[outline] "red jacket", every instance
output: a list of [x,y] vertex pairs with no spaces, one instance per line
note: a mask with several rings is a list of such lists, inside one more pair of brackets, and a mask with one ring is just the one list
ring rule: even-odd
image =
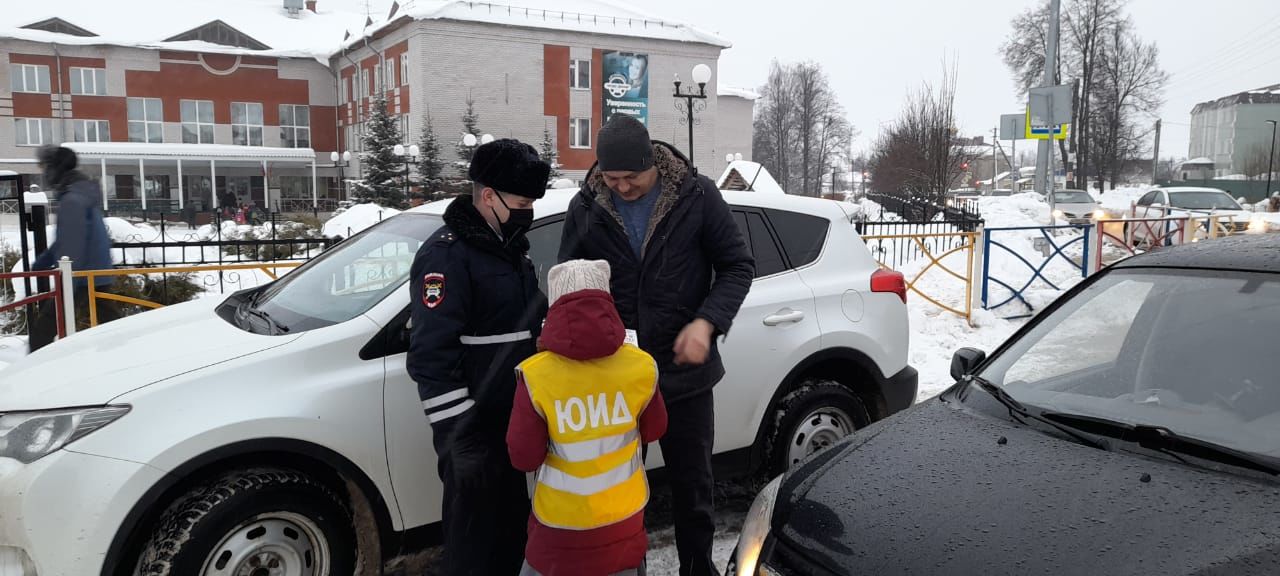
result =
[[[530,566],[544,576],[604,576],[642,566],[647,548],[647,537],[644,527],[644,515],[642,511],[617,524],[586,531],[565,530],[543,526],[531,513],[526,558]],[[547,350],[574,360],[588,360],[612,356],[623,343],[624,329],[612,299],[606,291],[586,290],[564,296],[550,308],[539,343]],[[525,472],[537,471],[546,458],[549,439],[546,422],[534,409],[525,382],[518,381],[507,436],[509,454],[514,467]],[[666,432],[667,412],[660,393],[655,389],[655,396],[638,418],[638,429],[643,443],[655,442]]]

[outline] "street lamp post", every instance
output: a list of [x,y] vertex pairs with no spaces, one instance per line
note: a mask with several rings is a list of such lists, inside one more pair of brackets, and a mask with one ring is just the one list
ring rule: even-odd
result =
[[393,149],[394,154],[402,159],[404,166],[404,188],[406,200],[409,194],[410,165],[418,161],[420,154],[419,146],[415,144],[410,146],[407,150],[402,144],[396,144]]
[[338,152],[334,151],[329,155],[333,165],[339,169],[339,174],[340,186],[343,193],[342,195],[344,200],[350,200],[345,180],[345,174],[344,169],[350,165],[352,155],[350,151],[345,151],[340,156]]
[[1272,128],[1272,136],[1271,143],[1268,166],[1267,183],[1266,189],[1263,195],[1269,198],[1272,193],[1271,186],[1274,169],[1274,163],[1275,155],[1277,120],[1268,120],[1265,122],[1270,124]]
[[[697,123],[694,112],[704,110],[706,106],[705,102],[708,97],[705,89],[711,78],[712,74],[711,68],[705,64],[699,64],[693,68],[691,75],[698,88],[696,92],[691,87],[687,90],[682,90],[682,83],[678,74],[675,75],[673,96],[677,99],[676,106],[677,110],[687,113],[681,121],[687,124],[689,144],[688,153],[690,164],[693,165],[694,151],[694,128]],[[682,104],[679,99],[685,100]]]

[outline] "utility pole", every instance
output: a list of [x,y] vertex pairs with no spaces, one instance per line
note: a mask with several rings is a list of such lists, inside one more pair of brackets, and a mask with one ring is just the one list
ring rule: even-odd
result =
[[[1054,127],[1050,129],[1049,139],[1038,141],[1036,191],[1044,195],[1049,200],[1050,210],[1050,223],[1054,221],[1052,214],[1055,209],[1053,194],[1053,157]],[[1050,0],[1050,11],[1047,35],[1043,85],[1048,87],[1057,85],[1056,68],[1059,39],[1060,17],[1060,0]]]
[[1277,127],[1278,120],[1266,120],[1266,123],[1270,124],[1272,129],[1270,153],[1269,156],[1266,190],[1264,192],[1264,200],[1268,200],[1273,192],[1271,188],[1274,169]]
[[1159,157],[1162,123],[1162,119],[1157,119],[1155,123],[1155,135],[1153,161],[1152,171],[1153,170],[1152,184],[1156,186],[1158,179]]
[[992,145],[993,171],[992,176],[992,191],[996,190],[998,182],[997,180],[998,170],[998,127],[992,129],[993,136]]

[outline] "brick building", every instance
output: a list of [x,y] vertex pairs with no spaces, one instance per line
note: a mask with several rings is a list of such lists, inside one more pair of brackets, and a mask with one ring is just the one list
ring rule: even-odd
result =
[[[689,26],[646,16],[603,2],[580,0],[572,13],[535,6],[556,4],[548,0],[509,0],[505,3],[453,1],[420,2],[368,17],[358,1],[232,0],[216,5],[185,5],[180,14],[162,0],[131,0],[128,9],[98,0],[60,0],[10,6],[0,30],[0,169],[19,174],[0,178],[0,198],[40,180],[32,154],[38,144],[76,142],[85,172],[102,181],[108,203],[207,210],[234,199],[282,209],[315,203],[326,209],[345,197],[342,178],[359,178],[360,139],[374,92],[384,90],[390,112],[400,117],[406,143],[416,143],[429,116],[441,143],[444,161],[454,170],[468,99],[473,103],[481,134],[518,138],[536,146],[549,132],[567,176],[578,180],[592,164],[595,133],[609,113],[638,114],[647,121],[653,135],[688,152],[688,128],[671,94],[676,74],[689,86],[692,67],[705,63],[714,70],[694,126],[695,162],[708,175],[723,170],[725,152],[750,151],[751,106],[737,93],[720,96],[714,69],[727,41]],[[353,153],[351,165],[331,162],[331,152]],[[732,102],[730,118],[719,115],[721,101]]]

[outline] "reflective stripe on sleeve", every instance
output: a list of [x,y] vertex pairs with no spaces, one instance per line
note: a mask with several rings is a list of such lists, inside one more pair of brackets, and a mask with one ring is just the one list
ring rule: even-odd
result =
[[468,399],[449,409],[427,415],[429,422],[433,424],[455,417],[467,411],[475,404],[473,400]]
[[532,331],[524,331],[505,334],[486,336],[460,336],[460,342],[464,345],[473,346],[499,344],[519,342],[533,339]]
[[439,407],[461,399],[469,397],[469,390],[466,388],[461,388],[425,400],[422,404],[425,409],[431,409]]

